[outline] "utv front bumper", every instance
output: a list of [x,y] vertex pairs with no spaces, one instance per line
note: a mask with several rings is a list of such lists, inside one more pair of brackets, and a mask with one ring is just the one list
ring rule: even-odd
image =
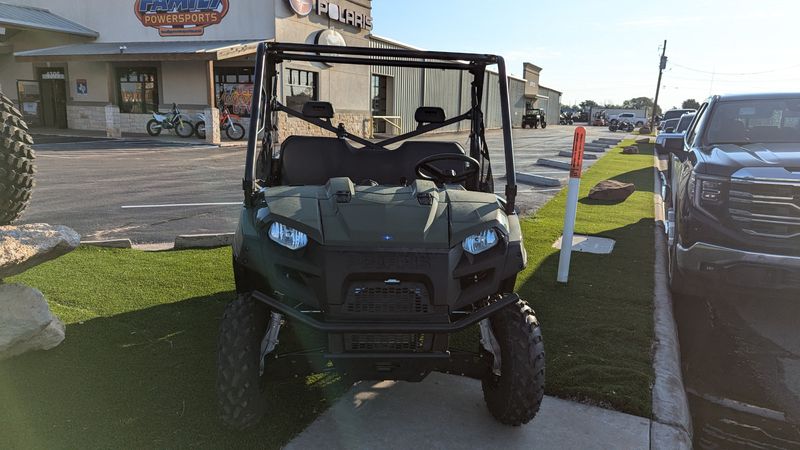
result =
[[518,295],[514,293],[505,294],[497,300],[488,305],[467,313],[465,317],[453,322],[446,323],[426,322],[387,322],[321,321],[309,315],[258,291],[254,291],[251,295],[256,300],[265,304],[272,309],[288,316],[317,330],[330,333],[453,333],[464,329],[490,316],[503,308],[516,302],[520,299]]

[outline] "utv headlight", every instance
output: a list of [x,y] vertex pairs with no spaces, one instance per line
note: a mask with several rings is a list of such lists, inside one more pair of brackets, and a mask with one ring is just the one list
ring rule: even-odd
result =
[[296,250],[306,246],[308,242],[308,238],[306,234],[290,227],[278,222],[273,222],[270,227],[269,232],[270,238],[275,242],[283,246],[292,250]]
[[498,238],[496,230],[492,228],[493,229],[488,229],[481,232],[467,237],[462,244],[463,249],[469,253],[475,255],[490,249],[497,244]]

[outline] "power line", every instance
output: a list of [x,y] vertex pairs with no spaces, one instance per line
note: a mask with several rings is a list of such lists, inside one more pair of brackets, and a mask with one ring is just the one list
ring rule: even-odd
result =
[[754,72],[739,72],[741,73],[726,72],[710,71],[698,69],[678,64],[672,62],[671,65],[687,70],[695,72],[708,74],[713,75],[727,75],[740,76],[755,75],[778,72],[795,68],[800,67],[800,64],[795,65],[787,67],[773,69],[769,70]]

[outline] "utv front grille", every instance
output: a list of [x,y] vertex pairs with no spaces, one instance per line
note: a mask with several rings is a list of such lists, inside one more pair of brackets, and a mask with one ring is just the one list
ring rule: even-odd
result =
[[344,312],[354,314],[427,314],[431,311],[430,297],[427,289],[423,283],[411,282],[406,282],[395,284],[388,284],[382,281],[353,282],[348,288],[344,304]]
[[425,349],[425,334],[391,334],[381,333],[379,334],[345,334],[345,347],[346,351],[383,352],[411,352]]
[[752,235],[771,238],[786,239],[800,237],[800,183],[741,180],[733,179],[729,194],[729,213],[731,218],[744,233]]

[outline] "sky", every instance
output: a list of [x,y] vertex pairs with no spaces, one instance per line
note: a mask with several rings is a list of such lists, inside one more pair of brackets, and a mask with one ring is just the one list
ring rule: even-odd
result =
[[588,0],[557,1],[449,0],[373,0],[374,34],[430,50],[459,51],[500,54],[505,57],[509,73],[522,76],[522,62],[530,62],[542,67],[540,84],[563,92],[562,105],[573,105],[589,98],[599,103],[620,103],[629,98],[655,96],[661,47],[666,38],[668,63],[662,79],[659,103],[663,108],[680,107],[684,100],[693,98],[701,102],[710,95],[739,92],[800,91],[800,48],[798,44],[797,21],[800,16],[800,1],[676,0],[661,2],[604,2]]

